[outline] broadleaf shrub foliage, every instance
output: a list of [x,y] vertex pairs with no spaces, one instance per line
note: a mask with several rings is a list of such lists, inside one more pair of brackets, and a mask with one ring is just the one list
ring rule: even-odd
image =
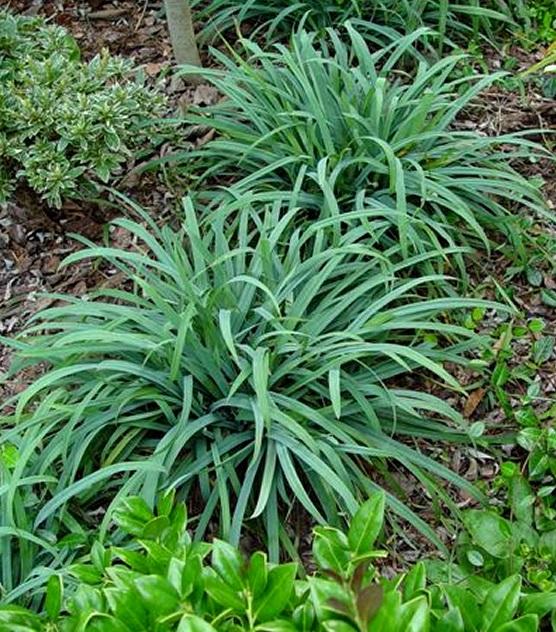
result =
[[138,76],[134,79],[131,75],[133,68],[130,63],[103,53],[87,63],[80,61],[78,46],[62,27],[46,24],[43,19],[12,15],[6,11],[0,12],[0,200],[8,198],[18,180],[23,180],[52,206],[59,207],[64,199],[93,192],[92,183],[107,183],[133,154],[147,144],[154,129],[148,120],[160,117],[165,110],[165,98],[155,90],[146,87]]
[[[511,241],[508,207],[519,205],[538,213],[547,210],[537,183],[522,176],[511,167],[511,160],[532,156],[538,148],[519,133],[490,137],[458,128],[455,121],[472,99],[494,81],[493,77],[451,78],[460,57],[453,55],[431,65],[421,62],[411,78],[399,68],[399,60],[423,34],[418,31],[372,54],[356,29],[348,23],[345,27],[351,43],[345,44],[334,30],[328,30],[327,41],[317,41],[315,35],[302,31],[293,34],[290,47],[279,45],[267,52],[254,42],[244,41],[247,59],[213,52],[224,69],[207,69],[202,73],[227,97],[215,105],[187,116],[191,122],[212,127],[220,135],[198,150],[168,158],[182,164],[187,173],[193,172],[205,188],[217,174],[219,183],[228,176],[237,191],[298,190],[306,195],[305,203],[330,214],[358,208],[362,203],[395,209],[400,215],[394,226],[407,255],[410,245],[422,252],[433,241],[453,245],[467,241],[470,237],[487,242],[486,229],[502,230]],[[416,236],[408,234],[409,218],[417,218],[421,224]]]
[[247,559],[234,547],[220,540],[208,544],[192,542],[186,530],[186,517],[183,504],[172,508],[171,498],[162,497],[156,516],[140,497],[129,498],[117,511],[116,518],[122,529],[134,537],[126,546],[105,548],[97,542],[92,548],[89,562],[70,566],[60,575],[53,574],[48,583],[44,608],[40,615],[12,604],[0,607],[0,631],[42,632],[47,630],[113,632],[149,631],[172,632],[254,631],[301,632],[338,630],[368,632],[448,632],[536,632],[540,621],[549,611],[556,595],[522,594],[520,577],[511,576],[498,584],[469,578],[469,583],[429,583],[424,564],[417,564],[407,573],[385,581],[374,561],[387,553],[375,549],[375,541],[382,527],[384,496],[376,494],[363,504],[354,517],[347,534],[333,527],[319,527],[314,531],[313,558],[316,569],[307,579],[297,579],[297,563],[269,564],[264,553],[255,552]]
[[[380,470],[388,460],[399,461],[428,486],[428,476],[439,476],[477,492],[442,465],[390,437],[394,434],[465,441],[466,421],[441,399],[388,383],[413,371],[425,371],[456,391],[459,385],[442,366],[444,361],[467,364],[464,353],[482,342],[468,329],[443,321],[451,311],[490,303],[460,299],[427,299],[420,296],[428,284],[446,282],[438,275],[404,280],[403,271],[416,262],[410,259],[394,266],[374,246],[385,224],[374,210],[296,227],[301,211],[276,205],[254,210],[243,201],[221,207],[202,223],[188,200],[182,229],[160,228],[145,217],[148,226],[121,219],[115,224],[131,233],[138,245],[130,251],[92,245],[70,256],[68,262],[100,257],[119,269],[129,289],[100,289],[88,299],[58,296],[65,304],[39,312],[32,327],[16,342],[19,358],[12,371],[47,361],[49,370],[15,398],[16,416],[5,418],[0,440],[16,447],[15,466],[7,470],[0,498],[10,527],[24,530],[60,528],[59,519],[100,503],[107,505],[116,493],[140,493],[151,504],[160,488],[176,487],[184,498],[200,493],[203,509],[196,527],[200,537],[214,514],[219,516],[221,536],[236,544],[246,520],[263,517],[272,558],[277,560],[280,534],[279,507],[299,501],[316,521],[338,523],[340,515],[353,515],[359,499],[376,487],[366,473],[371,462]],[[3,555],[20,581],[29,571],[7,538],[0,542]],[[392,495],[388,498],[393,510],[436,540],[436,534]],[[29,484],[35,485],[36,501],[15,512]]]

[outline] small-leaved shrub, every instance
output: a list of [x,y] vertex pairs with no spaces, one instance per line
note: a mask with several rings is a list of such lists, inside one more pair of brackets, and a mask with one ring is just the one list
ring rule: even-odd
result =
[[376,560],[387,555],[374,547],[383,522],[384,497],[376,494],[363,504],[354,517],[347,533],[331,527],[319,527],[314,531],[313,558],[316,570],[304,579],[298,579],[297,563],[269,564],[264,553],[255,552],[248,558],[230,544],[217,540],[209,544],[192,542],[186,530],[186,512],[183,504],[172,507],[172,496],[162,497],[155,516],[141,498],[131,498],[118,509],[116,520],[134,539],[124,547],[105,548],[98,542],[91,548],[90,561],[71,566],[62,574],[52,574],[47,587],[44,605],[39,614],[14,605],[0,606],[0,632],[53,632],[216,632],[264,631],[271,632],[537,632],[539,620],[549,613],[556,595],[521,594],[521,578],[517,574],[497,584],[484,581],[467,586],[446,583],[430,584],[423,563],[415,565],[409,573],[387,580],[381,577]]
[[[383,254],[375,245],[390,224],[373,210],[296,225],[303,211],[276,206],[255,210],[243,203],[221,207],[201,224],[190,202],[186,201],[184,227],[176,231],[145,218],[148,227],[122,219],[115,223],[138,243],[132,250],[93,246],[69,256],[68,262],[101,258],[119,270],[124,289],[100,289],[88,298],[57,296],[64,304],[40,312],[26,334],[12,342],[20,356],[12,371],[47,362],[50,369],[14,399],[15,415],[2,418],[1,444],[14,446],[0,485],[0,503],[9,533],[0,542],[6,573],[4,584],[17,585],[33,568],[19,550],[18,539],[30,533],[62,534],[72,527],[70,517],[108,507],[118,494],[140,494],[151,505],[161,488],[177,488],[181,497],[201,501],[196,534],[201,537],[213,516],[218,516],[221,536],[237,544],[246,523],[257,529],[257,517],[262,518],[272,559],[276,559],[285,531],[281,519],[299,503],[318,522],[335,524],[356,511],[358,500],[377,487],[369,472],[387,472],[387,462],[399,462],[436,495],[439,490],[429,481],[438,475],[476,495],[475,489],[443,466],[391,435],[463,441],[469,429],[461,416],[442,399],[404,386],[403,379],[414,371],[424,372],[457,392],[459,385],[443,366],[444,362],[468,364],[464,354],[482,342],[469,329],[450,323],[449,313],[492,304],[457,298],[425,299],[427,285],[448,282],[437,274],[404,280],[403,271],[430,253],[394,265],[388,261],[400,253],[399,243]],[[394,496],[387,497],[392,509],[437,542],[436,534]]]
[[[493,77],[449,78],[461,57],[449,57],[431,65],[420,63],[413,78],[396,69],[398,61],[420,36],[420,31],[399,40],[396,45],[372,54],[355,28],[346,24],[351,43],[346,46],[335,31],[329,30],[327,43],[316,43],[314,35],[302,31],[293,35],[290,48],[280,45],[267,53],[254,42],[245,41],[249,59],[215,53],[224,70],[209,69],[202,73],[227,97],[215,105],[188,116],[190,121],[213,128],[220,135],[195,152],[175,155],[168,160],[181,162],[187,175],[193,172],[204,187],[217,176],[217,183],[233,180],[235,190],[297,190],[305,194],[304,203],[315,207],[318,213],[335,214],[365,205],[395,209],[400,216],[394,226],[405,254],[411,246],[423,252],[434,239],[448,245],[460,244],[472,236],[487,242],[486,229],[505,231],[508,240],[512,240],[512,231],[507,224],[510,204],[536,212],[546,209],[537,183],[526,179],[511,167],[511,160],[532,156],[535,146],[518,133],[491,137],[453,125],[473,98],[493,81]],[[408,235],[409,218],[416,218],[421,223],[420,237],[412,238]]]
[[122,164],[147,143],[155,127],[148,121],[162,115],[165,105],[165,98],[155,90],[147,88],[139,77],[131,78],[132,64],[103,53],[87,63],[80,61],[78,46],[63,28],[45,23],[43,19],[12,15],[6,11],[0,11],[0,201],[9,197],[19,180],[23,180],[52,206],[59,207],[64,198],[82,195],[95,183],[106,183],[122,168]]

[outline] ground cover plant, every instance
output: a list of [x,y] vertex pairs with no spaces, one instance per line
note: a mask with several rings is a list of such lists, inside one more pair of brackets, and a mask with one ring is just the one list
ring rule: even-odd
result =
[[155,129],[152,120],[164,114],[165,97],[160,93],[146,87],[140,78],[132,76],[133,64],[110,56],[106,51],[87,63],[80,61],[79,47],[64,28],[44,23],[44,19],[15,15],[2,9],[0,18],[0,200],[6,200],[12,193],[17,183],[22,180],[52,206],[60,207],[64,198],[95,195],[94,183],[107,183],[121,168],[122,164],[150,142]]
[[[500,231],[511,244],[513,237],[510,208],[522,207],[535,214],[546,210],[538,183],[522,176],[511,167],[511,160],[530,158],[537,150],[521,133],[489,137],[453,126],[456,119],[473,98],[493,82],[493,77],[450,78],[460,58],[451,56],[431,65],[422,62],[411,79],[397,67],[400,59],[423,33],[417,32],[372,55],[357,30],[347,24],[348,45],[332,30],[325,44],[303,30],[293,35],[290,47],[279,45],[267,52],[251,41],[244,42],[248,57],[215,55],[224,69],[209,69],[202,74],[227,98],[188,117],[190,122],[214,129],[220,136],[195,151],[170,157],[171,164],[178,162],[197,187],[209,187],[212,177],[229,178],[237,191],[297,190],[305,194],[303,202],[324,214],[342,213],[362,204],[394,209],[399,213],[395,228],[406,254],[410,245],[418,251],[425,251],[431,243],[451,245],[480,240],[488,244],[485,231]],[[420,231],[410,238],[406,218],[418,218]]]
[[534,632],[540,629],[539,623],[554,606],[556,594],[523,594],[520,577],[515,575],[497,584],[486,581],[467,587],[447,583],[433,584],[428,581],[425,566],[417,563],[408,573],[387,580],[381,579],[376,561],[388,554],[375,547],[383,523],[384,497],[377,493],[363,504],[354,517],[347,532],[329,527],[315,528],[313,543],[313,559],[317,569],[304,579],[297,579],[297,563],[269,564],[264,553],[255,552],[247,559],[231,545],[219,540],[209,544],[192,542],[186,530],[187,520],[184,505],[172,506],[172,497],[162,497],[155,515],[139,497],[129,499],[118,509],[116,520],[129,535],[125,546],[106,548],[97,543],[92,549],[89,562],[69,567],[62,576],[53,574],[48,583],[45,606],[40,615],[13,605],[0,606],[0,631],[25,630],[29,632],[49,630],[127,632],[135,631],[186,632],[224,630],[260,630],[309,632],[314,630],[430,632]]
[[[283,505],[290,512],[296,499],[316,521],[337,524],[356,511],[358,500],[376,487],[367,469],[372,465],[387,476],[387,460],[402,463],[436,495],[428,477],[440,476],[476,494],[475,489],[432,460],[392,438],[392,434],[463,441],[471,430],[459,414],[439,398],[388,383],[413,371],[425,371],[457,393],[458,383],[443,367],[444,362],[468,365],[465,352],[482,344],[470,329],[450,322],[449,312],[498,305],[457,298],[426,299],[426,286],[447,282],[439,274],[404,280],[403,274],[416,260],[440,256],[430,252],[394,265],[375,246],[385,222],[372,211],[295,227],[300,210],[272,206],[263,214],[242,203],[224,206],[201,224],[190,202],[186,203],[183,227],[176,231],[147,220],[148,227],[122,219],[115,223],[139,240],[135,250],[92,246],[69,257],[69,262],[100,256],[120,270],[133,288],[101,290],[89,299],[58,296],[65,303],[38,313],[35,325],[13,343],[19,353],[13,371],[46,362],[50,369],[9,404],[17,407],[14,416],[2,418],[1,444],[13,446],[12,467],[4,469],[4,485],[0,490],[4,522],[15,536],[1,541],[5,588],[9,590],[31,572],[34,558],[21,553],[15,528],[27,533],[37,529],[64,532],[79,512],[109,503],[118,494],[140,493],[151,504],[160,488],[178,488],[182,497],[203,499],[196,532],[200,537],[215,514],[223,537],[237,544],[246,521],[261,517],[272,559],[277,559],[280,539],[286,537],[277,515]],[[392,495],[388,502],[394,511],[437,541],[434,532]]]
[[556,39],[556,8],[551,0],[535,0],[531,2],[522,3],[518,11],[519,16],[527,20],[526,29],[524,35],[525,41],[534,42],[540,41],[549,44],[553,43]]
[[526,427],[518,434],[517,442],[527,451],[526,468],[522,473],[519,462],[507,461],[502,463],[499,476],[493,481],[492,502],[489,508],[469,510],[464,515],[465,528],[460,535],[456,550],[457,564],[441,567],[443,575],[461,578],[476,574],[494,581],[501,581],[518,572],[522,576],[525,585],[539,592],[554,593],[556,589],[556,507],[554,502],[556,486],[556,433],[555,428],[531,425]]

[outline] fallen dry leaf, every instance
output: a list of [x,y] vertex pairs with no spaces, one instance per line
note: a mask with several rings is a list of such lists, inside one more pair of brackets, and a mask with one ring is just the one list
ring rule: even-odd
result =
[[472,392],[469,396],[465,404],[463,412],[464,416],[467,418],[471,417],[481,402],[487,390],[483,388],[479,388]]
[[153,77],[157,76],[165,65],[165,63],[161,63],[149,62],[151,63],[146,63],[144,67],[145,71],[148,76]]

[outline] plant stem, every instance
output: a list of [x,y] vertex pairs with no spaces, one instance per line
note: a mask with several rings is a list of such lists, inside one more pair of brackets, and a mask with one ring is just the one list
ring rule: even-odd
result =
[[[165,9],[169,32],[173,50],[174,57],[178,65],[188,65],[201,66],[201,61],[195,37],[191,12],[188,0],[164,0]],[[193,76],[189,76],[189,80],[194,81],[197,79]]]

